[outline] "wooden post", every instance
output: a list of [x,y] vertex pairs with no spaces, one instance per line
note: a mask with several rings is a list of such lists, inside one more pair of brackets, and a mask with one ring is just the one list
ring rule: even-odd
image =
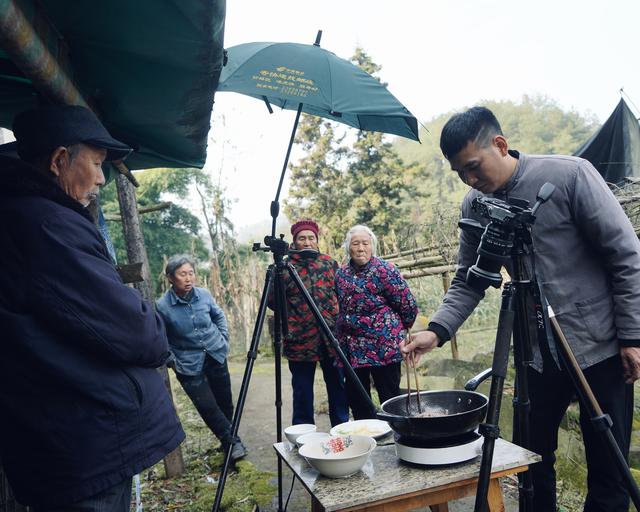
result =
[[[457,336],[453,335],[450,341],[451,345],[452,358],[458,360],[459,356],[456,337]],[[442,273],[444,293],[446,294],[450,286],[450,278],[448,272]]]
[[[153,305],[153,288],[151,283],[148,259],[138,213],[134,186],[126,176],[119,174],[116,178],[116,183],[123,229],[129,264],[141,263],[143,281],[134,283],[134,287],[141,293],[142,297]],[[170,477],[176,476],[184,472],[184,463],[180,446],[164,458],[165,476]],[[168,369],[164,365],[160,370],[167,390],[172,398]]]

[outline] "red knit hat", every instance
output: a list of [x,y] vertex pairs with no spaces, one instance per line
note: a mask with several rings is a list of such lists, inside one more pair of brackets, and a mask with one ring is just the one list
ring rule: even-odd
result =
[[294,240],[299,232],[306,230],[311,230],[318,238],[318,233],[319,229],[317,223],[310,219],[304,219],[299,221],[292,225],[291,229],[291,233]]

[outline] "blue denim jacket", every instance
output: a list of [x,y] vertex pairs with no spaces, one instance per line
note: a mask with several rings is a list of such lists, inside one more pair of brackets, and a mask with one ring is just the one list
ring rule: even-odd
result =
[[156,303],[157,309],[165,323],[170,350],[175,359],[176,371],[181,374],[190,376],[197,375],[202,371],[206,354],[208,354],[220,363],[224,362],[227,356],[229,347],[227,322],[223,311],[217,304],[208,290],[202,288],[194,287],[194,292],[189,302],[177,296],[171,287]]

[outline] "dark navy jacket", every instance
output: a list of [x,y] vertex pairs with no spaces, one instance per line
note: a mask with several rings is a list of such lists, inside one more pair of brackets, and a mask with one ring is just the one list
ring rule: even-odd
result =
[[17,499],[28,505],[63,505],[86,498],[116,484],[159,461],[185,438],[157,367],[163,363],[169,351],[161,319],[136,291],[124,285],[114,269],[98,232],[84,208],[54,184],[20,161],[0,156],[0,458]]

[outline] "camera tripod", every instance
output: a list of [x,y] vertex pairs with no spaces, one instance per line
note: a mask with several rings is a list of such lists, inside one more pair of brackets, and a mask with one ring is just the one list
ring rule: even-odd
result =
[[[281,386],[281,351],[282,339],[287,333],[287,323],[286,300],[283,273],[286,271],[304,298],[323,334],[329,341],[343,365],[346,377],[355,385],[373,413],[377,409],[353,370],[347,358],[341,349],[338,341],[334,336],[294,267],[285,261],[284,257],[288,253],[289,245],[281,234],[280,238],[265,236],[264,245],[254,244],[253,249],[273,253],[273,262],[267,270],[259,308],[252,336],[250,348],[247,354],[247,362],[232,423],[232,436],[237,436],[239,426],[247,394],[253,366],[258,353],[258,348],[271,290],[274,302],[274,351],[276,387],[276,442],[282,442],[282,424],[281,409],[282,405]],[[217,512],[219,509],[231,459],[231,446],[225,453],[224,465],[220,476],[215,500],[212,511]],[[278,457],[278,511],[283,511],[282,488],[282,460]]]
[[[278,238],[269,236],[265,237],[265,245],[254,244],[254,249],[273,253],[274,262],[268,268],[250,348],[247,354],[247,363],[232,424],[232,435],[236,437],[245,402],[252,370],[258,352],[258,348],[267,307],[269,293],[272,289],[274,301],[274,351],[276,386],[276,442],[282,442],[281,393],[281,351],[282,337],[287,335],[287,324],[286,301],[283,277],[283,271],[287,271],[310,309],[324,336],[329,340],[342,363],[345,371],[345,377],[355,384],[371,411],[375,411],[375,406],[353,370],[330,329],[294,267],[290,264],[285,262],[284,257],[288,251],[289,246],[282,235]],[[220,476],[213,510],[218,512],[229,467],[231,451],[230,447],[225,454],[224,466]],[[278,510],[282,511],[282,461],[278,457]]]
[[[550,307],[545,303],[535,278],[535,270],[533,266],[528,272],[525,266],[525,255],[533,253],[530,224],[515,231],[511,253],[512,279],[504,288],[496,336],[492,368],[467,384],[467,389],[474,389],[485,377],[492,376],[486,422],[479,427],[484,440],[474,512],[486,512],[488,508],[487,497],[493,458],[494,444],[500,433],[498,425],[503,387],[507,372],[511,339],[513,336],[514,362],[516,370],[514,405],[514,427],[513,442],[525,448],[530,448],[530,428],[529,419],[530,407],[527,371],[532,362],[532,338],[537,337],[540,345],[547,343],[547,325],[551,326],[562,367],[568,374],[582,406],[588,413],[595,431],[599,433],[610,452],[634,504],[640,511],[640,493],[626,461],[611,431],[612,421],[608,414],[603,413]],[[519,487],[519,512],[536,512],[533,508],[533,487],[530,472],[518,473]]]

